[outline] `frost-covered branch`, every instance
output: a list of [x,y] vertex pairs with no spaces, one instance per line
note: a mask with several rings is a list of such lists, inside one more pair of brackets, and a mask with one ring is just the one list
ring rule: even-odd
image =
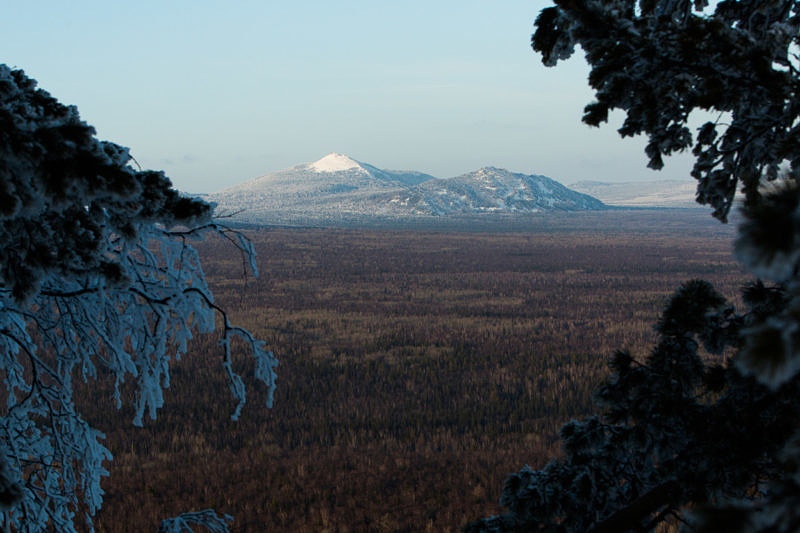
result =
[[158,533],[191,533],[194,531],[190,525],[198,525],[203,527],[211,533],[224,533],[228,531],[227,523],[234,520],[230,515],[219,516],[211,509],[201,511],[197,512],[184,513],[174,518],[163,520],[158,529]]
[[[87,424],[74,406],[73,380],[113,379],[117,407],[128,401],[134,406],[134,425],[142,425],[145,412],[154,420],[170,384],[170,364],[186,354],[192,335],[214,331],[216,314],[223,316],[222,365],[238,405],[232,417],[237,418],[245,399],[244,381],[232,368],[230,338],[243,338],[256,362],[256,378],[266,385],[271,406],[277,359],[247,331],[231,324],[225,311],[215,304],[193,242],[213,235],[231,241],[255,274],[255,251],[245,236],[212,220],[212,205],[180,196],[162,173],[131,169],[127,148],[95,140],[93,128],[80,121],[76,109],[61,105],[20,72],[0,65],[0,385],[6,404],[0,412],[0,528],[17,531],[74,531],[84,523],[91,528],[91,518],[102,504],[101,480],[112,455],[102,443],[104,435]],[[225,531],[227,521],[205,511],[187,514],[164,523],[184,532],[190,523],[204,523],[215,531]],[[134,397],[123,398],[121,384],[134,380]]]
[[[549,67],[570,56],[580,45],[591,68],[589,79],[597,100],[585,106],[583,121],[595,127],[606,121],[612,108],[626,113],[621,136],[648,135],[646,151],[651,169],[663,167],[663,156],[691,149],[696,161],[691,175],[698,180],[697,202],[711,205],[717,218],[726,221],[738,188],[745,194],[735,255],[759,279],[744,289],[741,298],[748,310],[738,315],[705,281],[685,283],[672,297],[656,327],[660,341],[641,365],[626,352],[617,352],[611,360],[611,375],[597,392],[599,414],[565,424],[560,434],[565,454],[537,471],[526,467],[507,479],[500,501],[508,513],[471,523],[468,531],[651,531],[669,521],[687,531],[795,533],[800,525],[800,431],[800,221],[800,82],[796,51],[800,43],[800,2],[794,0],[735,1],[677,0],[554,0],[555,5],[540,12],[531,44]],[[704,123],[693,137],[688,121],[694,110],[720,113],[717,121]]]

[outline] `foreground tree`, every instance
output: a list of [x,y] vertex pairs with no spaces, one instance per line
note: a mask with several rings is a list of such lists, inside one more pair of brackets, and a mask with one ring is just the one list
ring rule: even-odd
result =
[[[215,305],[191,241],[215,234],[231,240],[256,267],[249,241],[212,221],[212,205],[180,196],[161,172],[133,170],[127,148],[95,139],[93,128],[81,121],[75,108],[61,105],[22,72],[0,65],[0,376],[5,403],[0,419],[0,524],[9,531],[73,531],[84,521],[91,527],[91,517],[102,504],[101,478],[112,455],[102,444],[103,435],[85,422],[73,403],[73,379],[91,380],[101,375],[114,380],[117,406],[128,400],[135,405],[134,425],[142,425],[145,412],[153,419],[163,402],[163,390],[169,386],[169,364],[186,352],[192,334],[212,332],[218,315],[222,320],[221,361],[237,405],[232,416],[236,419],[245,400],[245,386],[231,364],[231,341],[235,336],[245,341],[255,359],[255,377],[266,384],[271,405],[277,360],[246,331],[231,325],[225,312]],[[205,510],[164,521],[163,530],[180,530],[190,523],[203,523],[216,531],[225,529],[225,519]],[[126,379],[135,381],[133,398],[124,398],[120,388]]]
[[[621,109],[627,115],[618,132],[624,137],[646,133],[649,167],[661,169],[664,156],[690,148],[696,157],[692,175],[698,180],[697,201],[714,207],[714,216],[726,222],[738,188],[743,192],[742,216],[735,250],[740,260],[760,279],[743,290],[744,311],[737,313],[707,282],[689,281],[674,294],[656,328],[661,340],[642,362],[623,351],[612,357],[610,377],[597,393],[601,413],[584,421],[571,421],[560,431],[565,454],[537,472],[527,467],[507,479],[500,502],[510,512],[468,525],[467,531],[651,531],[664,522],[678,523],[688,530],[790,532],[800,530],[800,235],[800,59],[800,3],[795,1],[722,1],[711,7],[703,0],[558,0],[539,14],[532,42],[547,66],[572,55],[577,44],[585,51],[597,100],[586,106],[583,121],[594,126],[606,121],[610,110]],[[690,126],[691,115],[696,110],[719,113],[718,119],[701,125],[694,136]]]

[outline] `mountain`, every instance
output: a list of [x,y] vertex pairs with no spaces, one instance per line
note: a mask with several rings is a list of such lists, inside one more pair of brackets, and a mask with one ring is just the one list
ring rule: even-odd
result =
[[272,173],[209,195],[206,199],[218,203],[218,213],[236,213],[235,220],[254,223],[288,223],[293,224],[347,221],[372,217],[400,219],[424,216],[469,215],[487,213],[529,213],[552,210],[604,209],[603,203],[590,196],[573,191],[546,176],[526,175],[489,167],[453,178],[439,179],[421,172],[385,170],[338,153],[332,153],[319,160]]
[[371,165],[359,162],[343,154],[332,153],[313,163],[306,163],[259,177],[247,182],[226,189],[214,194],[226,197],[248,196],[255,195],[281,201],[284,205],[298,202],[305,203],[311,198],[318,199],[326,195],[338,195],[342,193],[373,192],[384,190],[393,190],[399,187],[411,186],[433,178],[433,176],[417,172],[381,170]]
[[595,197],[612,206],[639,207],[701,207],[695,202],[696,186],[695,181],[671,180],[611,183],[592,181],[584,181],[571,184],[570,187],[575,190]]
[[424,182],[415,187],[396,193],[388,199],[389,203],[416,214],[441,215],[495,212],[512,213],[529,213],[552,210],[568,211],[606,208],[602,202],[588,195],[576,192],[548,177],[539,175],[527,175],[493,167],[485,167],[476,171],[448,179],[435,179]]

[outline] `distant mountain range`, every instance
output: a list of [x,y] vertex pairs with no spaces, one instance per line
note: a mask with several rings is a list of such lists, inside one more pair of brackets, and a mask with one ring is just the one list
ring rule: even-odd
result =
[[571,188],[582,193],[594,196],[610,206],[631,207],[655,207],[696,208],[701,207],[695,200],[697,183],[692,180],[668,180],[610,183],[594,181],[584,181],[571,184]]
[[595,210],[608,208],[599,199],[571,189],[545,176],[516,173],[493,167],[487,167],[457,177],[441,179],[419,172],[380,169],[338,153],[332,153],[319,160],[272,173],[206,196],[208,200],[218,203],[218,213],[236,213],[234,220],[253,223],[294,223],[356,220],[371,217],[394,219],[484,214],[489,213],[524,214],[557,210],[562,211]]

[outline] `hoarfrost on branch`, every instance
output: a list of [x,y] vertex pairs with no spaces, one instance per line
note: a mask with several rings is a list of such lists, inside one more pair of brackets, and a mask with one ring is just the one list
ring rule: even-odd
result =
[[[134,425],[142,426],[145,415],[154,420],[170,382],[169,365],[186,353],[192,335],[212,332],[218,317],[222,317],[221,361],[237,405],[231,417],[237,418],[245,401],[245,383],[234,370],[231,359],[231,338],[242,338],[255,360],[255,376],[268,387],[268,405],[272,405],[277,359],[247,331],[231,324],[227,315],[214,301],[192,242],[213,235],[231,240],[245,255],[255,273],[254,250],[245,237],[213,221],[211,205],[179,195],[161,172],[133,170],[127,148],[95,139],[93,129],[81,121],[75,108],[61,105],[22,72],[0,65],[0,377],[5,404],[0,417],[0,524],[7,529],[22,531],[75,531],[81,522],[90,525],[103,500],[101,478],[109,474],[105,466],[112,458],[100,432],[90,426],[77,410],[73,396],[73,380],[113,379],[117,407],[130,400],[134,407]],[[167,519],[161,526],[172,532],[194,522],[222,532],[227,522],[208,510]],[[135,397],[125,399],[121,387],[126,380],[134,382]]]

